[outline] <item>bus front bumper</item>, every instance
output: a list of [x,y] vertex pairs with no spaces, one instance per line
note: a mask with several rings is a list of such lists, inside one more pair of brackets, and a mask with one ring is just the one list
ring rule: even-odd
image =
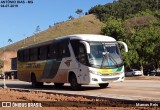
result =
[[124,73],[120,73],[119,75],[111,76],[98,75],[94,74],[90,74],[90,84],[96,84],[103,83],[116,82],[120,82],[124,81],[125,77],[124,78]]

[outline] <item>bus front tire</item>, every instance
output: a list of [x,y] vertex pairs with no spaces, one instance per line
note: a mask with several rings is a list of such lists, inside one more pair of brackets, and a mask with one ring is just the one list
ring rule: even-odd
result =
[[36,77],[34,74],[32,76],[31,74],[31,79],[32,87],[35,88],[39,88],[43,86],[43,82],[37,82]]
[[71,75],[69,80],[70,80],[71,89],[74,90],[80,90],[81,86],[82,85],[78,84],[76,76],[73,74]]
[[62,87],[64,84],[65,83],[54,83],[55,87]]
[[100,88],[107,88],[109,84],[110,83],[102,83],[104,84],[99,84]]

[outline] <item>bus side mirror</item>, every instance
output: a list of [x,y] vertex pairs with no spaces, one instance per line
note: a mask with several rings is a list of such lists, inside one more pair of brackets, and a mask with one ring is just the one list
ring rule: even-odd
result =
[[84,44],[85,47],[88,54],[90,54],[90,45],[85,41],[79,41]]
[[118,43],[123,45],[126,53],[127,51],[128,53],[128,47],[126,43],[121,41],[117,41]]

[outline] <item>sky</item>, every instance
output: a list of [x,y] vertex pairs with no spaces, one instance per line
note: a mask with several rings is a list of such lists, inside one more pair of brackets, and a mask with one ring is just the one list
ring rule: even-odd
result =
[[[8,0],[0,0],[0,48],[4,46],[9,45],[8,39],[10,39],[14,42],[11,43],[14,43],[28,37],[33,35],[36,31],[36,27],[39,25],[41,31],[48,29],[49,25],[53,26],[56,22],[66,21],[70,15],[77,19],[78,15],[74,12],[78,9],[82,9],[85,14],[86,11],[87,13],[90,8],[100,4],[103,5],[107,3],[111,3],[114,1],[112,0],[11,0],[8,1],[15,2],[23,1],[27,2],[25,3],[11,3],[8,4],[3,2]],[[10,7],[12,5],[18,5],[18,7]],[[33,3],[28,3],[27,4],[28,1],[33,1]],[[3,7],[4,5],[9,7]]]

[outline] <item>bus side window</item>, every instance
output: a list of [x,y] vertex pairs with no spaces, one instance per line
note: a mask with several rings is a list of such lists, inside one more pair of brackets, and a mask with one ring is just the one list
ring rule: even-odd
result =
[[62,42],[62,43],[59,44],[59,53],[60,59],[64,58],[65,57],[70,57],[70,54],[69,49],[67,44],[66,46],[66,44]]
[[78,53],[79,49],[78,51],[79,45],[78,46],[79,42],[80,41],[75,40],[77,41],[74,40],[70,41],[71,44],[76,58],[77,60],[78,54]]
[[84,45],[78,41],[73,41],[75,40],[71,41],[71,44],[76,58],[79,62],[85,65],[87,65],[88,60],[87,59],[87,55],[86,50]]
[[29,61],[29,49],[25,49],[27,50],[24,50],[24,61]]
[[38,58],[38,48],[33,48],[31,49],[30,50],[30,60],[33,61],[37,60]]
[[39,55],[38,55],[40,60],[46,60],[47,58],[47,46],[43,46],[39,48]]
[[56,45],[56,50],[57,56],[57,60],[60,60],[61,61],[63,57],[63,48],[64,48],[62,44],[60,45],[59,41]]
[[80,43],[79,47],[78,60],[79,62],[86,65],[87,64],[87,60],[85,46],[84,45]]
[[67,44],[64,48],[64,55],[62,56],[66,57],[70,57],[70,53],[68,45]]
[[56,48],[56,45],[52,44],[50,46],[49,44],[48,51],[48,59],[56,59],[58,55]]

